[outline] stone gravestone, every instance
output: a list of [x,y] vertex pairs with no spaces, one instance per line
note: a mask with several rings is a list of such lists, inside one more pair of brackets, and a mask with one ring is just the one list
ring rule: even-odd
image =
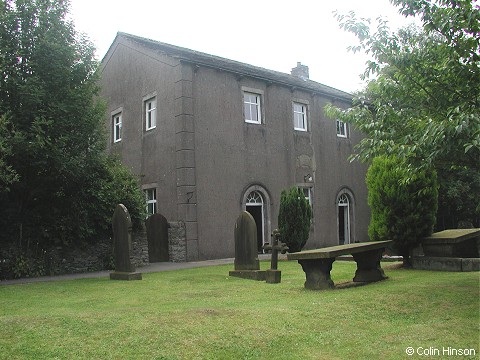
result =
[[169,225],[167,220],[162,214],[156,213],[147,218],[146,223],[147,236],[148,248],[149,262],[169,262],[169,246],[168,231]]
[[261,281],[265,280],[265,271],[261,271],[259,265],[257,245],[257,229],[255,221],[250,213],[244,211],[237,219],[234,232],[235,244],[235,259],[234,264],[235,270],[228,273],[232,276]]
[[115,271],[110,274],[110,279],[115,280],[142,280],[142,274],[135,271],[135,266],[132,264],[130,259],[132,243],[132,225],[129,213],[126,207],[122,204],[118,204],[115,210],[112,220],[112,224],[114,240],[115,266]]

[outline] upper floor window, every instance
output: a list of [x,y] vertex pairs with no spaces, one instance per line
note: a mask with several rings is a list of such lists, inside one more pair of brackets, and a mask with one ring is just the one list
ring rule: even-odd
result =
[[299,103],[293,103],[294,126],[295,131],[296,130],[303,131],[307,131],[307,105]]
[[311,188],[309,187],[300,187],[302,188],[298,188],[303,192],[305,198],[311,206],[312,204],[312,199]]
[[156,195],[156,191],[155,187],[150,189],[146,189],[145,191],[146,205],[147,216],[149,216],[156,213],[157,202]]
[[261,96],[262,95],[248,92],[244,92],[244,106],[245,122],[249,123],[260,124],[262,123],[261,112]]
[[122,113],[118,113],[112,116],[113,132],[113,143],[121,141],[122,137]]
[[347,138],[347,125],[346,123],[342,121],[337,119],[336,122],[336,129],[337,137],[340,137]]
[[146,131],[150,130],[156,127],[156,98],[154,97],[149,99],[144,102],[145,106],[145,127]]

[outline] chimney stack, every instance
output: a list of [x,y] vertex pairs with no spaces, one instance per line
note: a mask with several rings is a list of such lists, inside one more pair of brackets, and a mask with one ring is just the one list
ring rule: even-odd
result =
[[309,79],[309,70],[308,66],[304,65],[301,64],[301,62],[297,62],[297,66],[296,67],[291,69],[291,75],[295,76],[303,80],[305,80]]

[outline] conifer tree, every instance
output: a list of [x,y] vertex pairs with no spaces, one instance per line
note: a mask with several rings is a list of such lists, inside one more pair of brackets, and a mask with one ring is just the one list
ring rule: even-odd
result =
[[374,241],[383,240],[394,240],[394,246],[399,254],[403,256],[405,264],[409,264],[410,250],[418,244],[420,239],[431,234],[436,220],[438,189],[436,172],[428,169],[418,170],[413,177],[407,181],[407,177],[411,177],[403,161],[393,157],[379,157],[374,160],[367,173],[368,203],[371,209],[371,218],[368,230],[370,239]]
[[281,195],[278,221],[279,229],[282,241],[289,247],[289,252],[297,252],[302,250],[306,243],[309,237],[311,223],[312,213],[310,204],[306,199],[302,191],[296,187],[292,187],[289,191],[282,191]]

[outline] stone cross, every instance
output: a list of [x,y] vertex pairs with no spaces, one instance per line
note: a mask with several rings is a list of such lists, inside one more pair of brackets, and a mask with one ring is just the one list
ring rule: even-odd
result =
[[272,251],[271,260],[271,269],[273,270],[277,270],[278,266],[278,254],[279,250],[282,254],[285,254],[288,249],[288,245],[287,247],[285,243],[283,243],[279,240],[280,236],[280,232],[277,228],[272,234],[272,243],[271,245],[267,243],[263,246],[263,249],[267,251],[271,250]]
[[280,241],[280,233],[277,228],[272,234],[272,243],[271,245],[267,243],[262,247],[267,251],[272,250],[271,261],[271,269],[267,270],[266,279],[267,283],[280,283],[281,279],[281,271],[278,270],[278,254],[279,250],[283,255],[288,250],[288,246]]

